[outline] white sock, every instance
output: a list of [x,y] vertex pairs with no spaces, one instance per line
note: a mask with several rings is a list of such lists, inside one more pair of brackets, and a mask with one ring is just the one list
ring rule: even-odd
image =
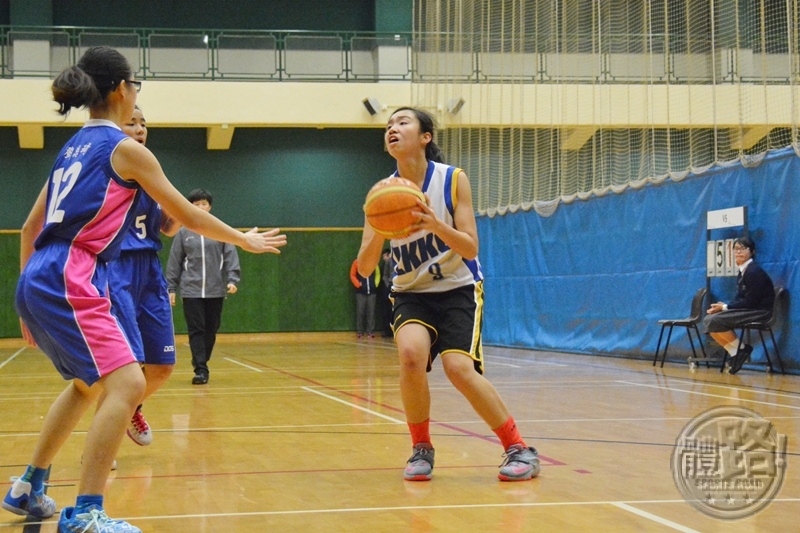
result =
[[738,350],[739,345],[739,341],[738,339],[736,340],[731,342],[725,345],[724,348],[729,354],[731,357],[735,356]]

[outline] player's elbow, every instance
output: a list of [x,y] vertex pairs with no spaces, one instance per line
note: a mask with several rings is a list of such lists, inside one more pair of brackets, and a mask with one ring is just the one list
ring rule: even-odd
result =
[[161,228],[161,233],[168,237],[174,237],[182,226],[180,223],[172,219],[170,219],[163,224]]
[[478,246],[473,244],[465,247],[459,255],[461,255],[463,259],[468,260],[473,260],[477,258],[478,254]]

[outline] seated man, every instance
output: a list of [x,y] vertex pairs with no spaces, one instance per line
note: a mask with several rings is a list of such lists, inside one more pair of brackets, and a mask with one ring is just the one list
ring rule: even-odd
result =
[[737,293],[733,301],[728,304],[718,302],[711,305],[704,320],[704,330],[731,355],[730,373],[734,374],[738,372],[753,350],[752,346],[746,344],[739,350],[739,340],[734,329],[748,322],[767,320],[771,317],[774,299],[774,287],[770,278],[765,272],[753,259],[755,255],[755,244],[751,239],[744,237],[735,240],[733,249],[739,273],[737,279]]

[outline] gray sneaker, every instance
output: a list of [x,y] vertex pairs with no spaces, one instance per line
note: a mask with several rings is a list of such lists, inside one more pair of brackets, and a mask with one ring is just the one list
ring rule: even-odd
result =
[[532,447],[526,447],[520,444],[514,444],[503,455],[504,459],[499,471],[498,478],[502,481],[520,481],[529,480],[537,476],[540,472],[540,464],[537,451]]
[[434,461],[435,450],[430,443],[419,443],[413,447],[414,453],[408,461],[404,473],[404,479],[411,481],[429,481],[432,477],[432,472]]

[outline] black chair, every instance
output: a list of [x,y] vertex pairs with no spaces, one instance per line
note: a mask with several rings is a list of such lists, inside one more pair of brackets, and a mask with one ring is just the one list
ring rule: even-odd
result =
[[[773,330],[780,329],[783,322],[788,300],[788,291],[782,287],[775,287],[775,296],[772,314],[768,320],[759,322],[750,322],[741,326],[741,331],[739,341],[740,348],[745,344],[744,339],[745,333],[754,330],[758,331],[765,354],[769,372],[774,372],[769,352],[764,337],[763,332],[769,332],[777,360],[780,366],[781,373],[786,374],[780,356],[778,347],[775,340]],[[725,366],[723,358],[723,370]]]
[[692,338],[691,330],[694,330],[697,336],[701,351],[703,355],[703,359],[707,359],[701,335],[697,326],[702,321],[704,300],[707,292],[707,288],[702,288],[697,291],[692,300],[691,309],[691,316],[679,319],[663,319],[658,321],[661,327],[657,348],[654,359],[653,366],[655,366],[658,360],[661,342],[665,328],[669,327],[668,335],[666,341],[664,351],[661,357],[661,366],[663,368],[673,329],[677,326],[686,328],[692,349],[694,359],[698,359]]

